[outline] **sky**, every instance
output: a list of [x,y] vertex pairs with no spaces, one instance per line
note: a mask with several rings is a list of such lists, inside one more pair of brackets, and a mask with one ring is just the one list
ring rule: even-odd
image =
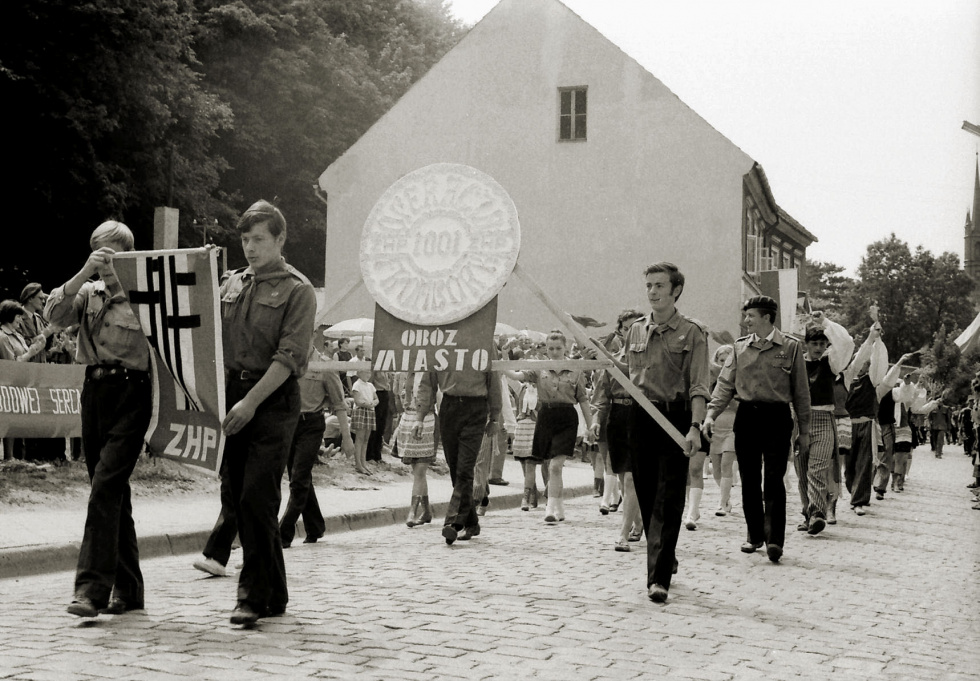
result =
[[[661,0],[565,0],[565,4],[640,63],[715,128],[763,166],[777,203],[820,239],[808,249],[808,259],[834,262],[853,274],[869,244],[893,233],[913,247],[920,245],[935,253],[952,252],[963,258],[965,214],[971,209],[979,137],[961,129],[964,119],[980,126],[980,3],[976,0],[880,0],[801,2],[789,0],[746,0],[665,2]],[[482,18],[499,0],[449,0],[453,15],[470,25]]]

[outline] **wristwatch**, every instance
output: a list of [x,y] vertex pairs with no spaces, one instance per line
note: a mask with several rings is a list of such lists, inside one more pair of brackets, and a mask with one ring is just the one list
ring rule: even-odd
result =
[[693,428],[700,430],[702,426],[702,423],[698,421],[692,421],[691,426]]

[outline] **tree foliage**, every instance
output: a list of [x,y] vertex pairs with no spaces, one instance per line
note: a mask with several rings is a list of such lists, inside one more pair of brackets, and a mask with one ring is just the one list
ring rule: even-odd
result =
[[843,311],[843,302],[848,289],[855,283],[852,279],[843,274],[844,268],[833,263],[813,260],[806,263],[805,277],[800,288],[808,293],[811,306],[814,310],[819,310],[824,312],[835,321],[840,322]]
[[326,207],[314,195],[314,183],[321,172],[345,150],[461,37],[463,30],[440,0],[34,0],[0,4],[0,94],[7,106],[8,195],[7,224],[31,230],[57,248],[33,248],[20,252],[17,271],[6,261],[0,271],[0,295],[9,296],[32,278],[50,287],[63,281],[80,267],[91,229],[105,218],[123,219],[135,232],[139,249],[152,246],[153,207],[170,205],[181,210],[180,245],[199,245],[206,236],[240,255],[233,224],[240,211],[257,198],[278,199],[291,229],[287,256],[315,281],[322,281]]
[[968,326],[975,314],[970,297],[974,284],[959,267],[959,259],[955,254],[945,253],[937,257],[920,246],[913,252],[907,244],[892,234],[889,238],[872,243],[858,268],[855,282],[845,290],[842,302],[843,320],[852,333],[863,335],[872,322],[867,312],[871,304],[877,304],[886,343],[892,356],[930,347],[942,328],[954,335]]

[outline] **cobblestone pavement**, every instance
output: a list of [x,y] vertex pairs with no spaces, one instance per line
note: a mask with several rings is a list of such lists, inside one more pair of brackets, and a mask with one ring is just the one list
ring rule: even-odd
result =
[[[188,678],[245,681],[270,678],[443,679],[813,679],[979,679],[980,512],[969,509],[969,460],[951,446],[942,461],[919,448],[905,492],[874,503],[862,519],[841,508],[840,523],[815,538],[793,530],[797,519],[791,513],[786,552],[781,564],[738,552],[744,533],[742,514],[716,518],[717,490],[709,479],[697,531],[681,530],[680,567],[666,605],[652,604],[645,595],[645,543],[627,554],[612,551],[621,514],[600,515],[592,498],[567,503],[567,522],[545,526],[542,512],[499,511],[484,518],[482,536],[446,547],[435,524],[419,528],[391,527],[333,535],[314,545],[296,545],[286,552],[291,598],[287,614],[246,630],[227,623],[235,592],[235,579],[206,578],[191,568],[189,557],[146,560],[147,611],[82,621],[65,614],[73,576],[63,572],[0,582],[0,678],[178,680]],[[789,508],[799,504],[791,490]]]

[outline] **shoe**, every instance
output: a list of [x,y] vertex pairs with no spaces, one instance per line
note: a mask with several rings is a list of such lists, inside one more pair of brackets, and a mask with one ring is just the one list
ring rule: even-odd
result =
[[971,509],[976,510],[980,510],[980,502],[978,502],[978,503],[972,506]]
[[662,603],[666,602],[668,595],[667,589],[658,584],[653,584],[648,591],[648,596],[650,600],[656,603]]
[[600,506],[599,511],[601,515],[608,515],[610,510],[608,506],[604,504]]
[[496,478],[488,480],[488,484],[492,485],[501,486],[508,486],[509,482],[501,478]]
[[67,608],[68,613],[79,617],[88,618],[93,618],[97,616],[99,612],[93,603],[91,599],[83,596],[76,596]]
[[808,534],[813,535],[818,534],[825,529],[826,523],[825,519],[816,515],[815,517],[811,518],[808,529]]
[[225,577],[227,574],[225,566],[212,558],[204,557],[204,558],[193,561],[193,567],[199,570],[210,574],[214,576]]
[[410,528],[420,524],[418,519],[419,515],[419,510],[421,503],[421,496],[417,495],[412,497],[409,513],[409,517],[406,521],[406,526]]
[[442,534],[448,546],[454,543],[458,537],[458,531],[451,525],[443,525]]
[[116,615],[135,610],[144,610],[144,603],[136,601],[131,602],[119,597],[111,597],[106,607],[100,609],[98,613]]
[[609,505],[609,509],[611,513],[613,513],[617,512],[620,505],[622,501],[622,497],[620,496],[618,501],[614,503]]
[[852,506],[852,509],[856,515],[860,516],[864,516],[866,513],[863,507],[859,506]]
[[694,531],[697,529],[697,525],[695,521],[689,517],[686,521],[685,524],[686,529],[690,531]]
[[976,489],[980,488],[980,483],[975,482],[965,486],[969,489]]
[[830,507],[828,510],[826,522],[829,525],[836,525],[837,523],[835,507]]
[[259,618],[259,614],[247,603],[243,602],[239,602],[236,606],[231,615],[230,620],[231,624],[241,625],[254,624]]
[[304,539],[302,543],[307,544],[312,544],[317,543],[318,539],[322,537],[322,535],[307,535]]
[[628,541],[621,540],[615,543],[614,550],[618,552],[630,552],[631,548],[629,545]]
[[416,525],[431,523],[433,517],[432,514],[432,510],[430,505],[428,496],[421,496],[421,508],[424,509],[421,516],[415,519]]
[[262,612],[260,616],[262,618],[268,618],[279,617],[285,614],[286,608],[285,604],[280,606],[267,606]]
[[530,507],[530,500],[531,492],[530,488],[525,488],[522,498],[520,507],[521,511],[529,511]]
[[459,533],[457,539],[460,541],[467,541],[481,534],[481,529],[479,525],[474,526],[465,527],[461,533]]
[[730,513],[731,509],[730,504],[728,508],[726,508],[723,506],[719,506],[719,508],[715,511],[715,515],[719,517],[723,517]]
[[482,517],[486,516],[486,511],[487,507],[482,505],[481,505],[477,507],[476,512],[477,516]]
[[550,512],[545,516],[544,520],[545,522],[550,524],[552,523],[556,523],[558,520],[557,516],[552,512]]
[[875,496],[876,500],[880,501],[884,500],[884,494],[881,492],[876,492]]
[[530,505],[531,508],[538,508],[538,501],[539,499],[537,487],[531,488]]
[[291,540],[287,541],[288,540],[281,539],[281,545],[282,549],[287,549],[291,547]]
[[897,491],[900,492],[904,492],[904,486],[899,486]]
[[807,519],[805,517],[804,520],[798,525],[796,529],[799,531],[807,531],[809,527],[809,523]]
[[630,532],[628,539],[629,542],[639,542],[642,538],[643,534],[642,530],[635,530]]
[[763,546],[763,542],[756,543],[748,541],[741,545],[740,550],[745,553],[753,553],[759,549]]
[[768,557],[771,562],[778,563],[783,553],[781,546],[774,544],[767,544],[767,553]]

